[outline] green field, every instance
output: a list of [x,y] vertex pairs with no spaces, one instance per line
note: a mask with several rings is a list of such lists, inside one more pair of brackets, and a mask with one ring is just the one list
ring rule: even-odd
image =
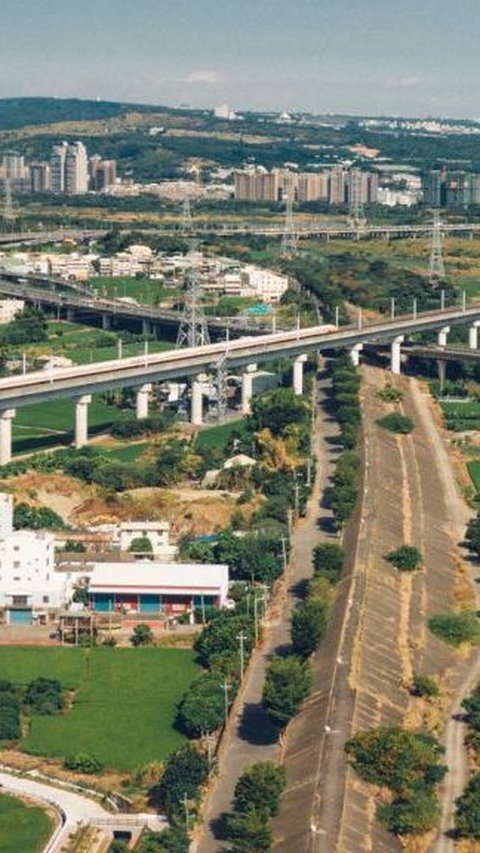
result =
[[140,443],[121,446],[116,447],[111,449],[105,450],[105,454],[109,459],[113,459],[125,462],[131,462],[136,460],[152,447],[151,442],[140,442]]
[[62,648],[2,647],[0,651],[0,677],[24,685],[37,676],[58,678],[66,688],[77,690],[72,710],[65,715],[32,717],[29,731],[21,746],[24,751],[34,754],[60,758],[79,752],[85,752],[96,756],[108,767],[127,772],[150,761],[163,759],[185,739],[174,727],[177,705],[189,684],[198,671],[193,652],[181,649],[142,648],[134,649],[76,649]]
[[161,281],[147,278],[140,278],[125,276],[109,277],[103,276],[99,276],[94,278],[91,283],[94,290],[101,296],[106,296],[118,298],[130,297],[143,304],[156,304],[166,299],[174,299],[180,297],[184,291],[176,287],[165,287]]
[[0,853],[38,853],[44,849],[45,844],[53,830],[52,824],[47,814],[42,809],[35,806],[28,806],[19,799],[4,794],[0,796]]
[[474,485],[476,492],[480,494],[480,460],[474,460],[468,463],[467,467],[468,467],[469,474]]
[[242,433],[243,425],[243,420],[239,419],[228,423],[204,429],[199,432],[196,438],[195,446],[198,448],[216,448],[225,451],[231,436],[232,432],[237,432]]
[[441,401],[441,405],[447,427],[455,432],[462,432],[465,430],[480,430],[480,401],[474,400],[466,400],[465,402],[461,401],[449,401],[445,402]]
[[[19,408],[13,425],[13,455],[44,449],[62,444],[68,444],[73,441],[74,425],[74,401],[60,399],[36,405]],[[98,395],[93,395],[88,412],[89,434],[93,435],[109,430],[112,424],[124,418],[124,413],[116,407],[107,405]]]

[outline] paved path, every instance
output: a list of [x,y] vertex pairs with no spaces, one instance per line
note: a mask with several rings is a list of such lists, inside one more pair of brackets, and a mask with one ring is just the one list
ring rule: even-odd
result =
[[113,816],[100,805],[93,800],[78,794],[35,781],[27,777],[20,777],[0,771],[0,786],[4,791],[34,799],[52,806],[62,817],[62,826],[57,830],[45,849],[49,853],[60,853],[70,834],[76,827],[79,822],[87,823],[95,819],[106,819]]
[[[322,417],[320,414],[315,439],[315,453],[319,462],[317,476],[306,517],[297,523],[292,542],[292,552],[288,574],[288,592],[267,632],[262,646],[253,656],[236,716],[231,722],[231,729],[223,756],[220,760],[218,776],[212,794],[207,802],[204,828],[195,846],[198,853],[217,853],[223,849],[224,842],[217,837],[222,815],[230,810],[235,784],[245,767],[253,762],[267,760],[281,760],[281,748],[276,740],[274,731],[261,705],[261,699],[266,669],[270,655],[290,642],[290,615],[303,582],[312,576],[312,548],[320,539],[318,527],[319,502],[325,483],[326,474],[325,457],[327,451],[324,443]],[[323,386],[320,382],[319,393],[323,397]]]

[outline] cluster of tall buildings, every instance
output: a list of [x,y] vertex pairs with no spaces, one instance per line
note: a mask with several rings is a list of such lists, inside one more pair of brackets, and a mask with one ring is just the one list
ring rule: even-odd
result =
[[480,204],[480,174],[471,173],[461,170],[433,170],[424,177],[423,188],[424,204],[431,207],[462,208]]
[[4,184],[8,181],[14,191],[21,192],[41,193],[50,192],[57,194],[78,195],[93,191],[101,191],[115,184],[117,179],[116,160],[104,160],[97,155],[89,157],[85,145],[81,142],[68,143],[64,141],[53,146],[50,161],[26,163],[24,155],[16,151],[8,151],[3,154],[0,170],[0,182]]
[[341,205],[354,202],[361,204],[373,204],[377,202],[378,188],[378,174],[354,169],[347,170],[339,166],[320,172],[300,172],[277,169],[269,171],[260,167],[235,172],[235,199],[249,201],[280,201],[292,194],[295,201],[302,202],[320,201],[332,205]]

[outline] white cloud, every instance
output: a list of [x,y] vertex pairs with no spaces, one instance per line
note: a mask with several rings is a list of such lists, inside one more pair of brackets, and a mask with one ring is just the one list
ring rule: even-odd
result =
[[199,83],[208,84],[215,84],[223,82],[223,78],[221,74],[213,70],[204,69],[206,70],[196,70],[191,72],[186,78],[186,82],[193,84]]

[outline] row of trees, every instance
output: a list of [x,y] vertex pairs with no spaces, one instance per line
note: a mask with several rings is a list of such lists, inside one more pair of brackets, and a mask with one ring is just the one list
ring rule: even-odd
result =
[[271,818],[279,812],[280,798],[286,783],[284,768],[271,762],[260,762],[250,766],[239,779],[235,788],[233,814],[228,815],[226,833],[230,846],[231,853],[267,853],[271,848],[273,841]]
[[339,423],[341,443],[345,449],[339,456],[333,478],[330,499],[330,504],[334,518],[335,526],[340,529],[353,513],[358,494],[358,481],[361,465],[359,456],[355,451],[359,438],[361,423],[361,412],[359,396],[360,377],[348,354],[341,354],[330,366],[332,385],[332,400],[333,412]]

